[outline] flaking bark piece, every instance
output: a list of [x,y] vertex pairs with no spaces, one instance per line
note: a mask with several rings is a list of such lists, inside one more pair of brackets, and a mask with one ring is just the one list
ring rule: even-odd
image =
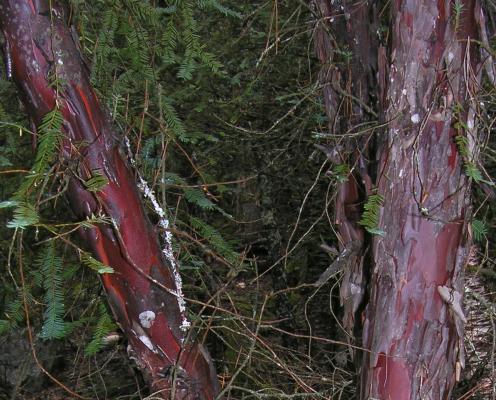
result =
[[467,320],[463,312],[462,307],[462,295],[457,291],[453,289],[446,286],[437,286],[438,292],[442,299],[448,304],[455,315],[459,318],[466,324]]

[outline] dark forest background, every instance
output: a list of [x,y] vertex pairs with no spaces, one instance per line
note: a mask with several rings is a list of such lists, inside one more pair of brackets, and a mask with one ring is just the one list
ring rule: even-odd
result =
[[[222,385],[232,399],[355,399],[357,372],[353,359],[360,349],[353,348],[341,322],[339,286],[342,271],[336,269],[326,282],[314,284],[338,255],[332,208],[336,186],[346,174],[345,166],[332,164],[323,149],[336,145],[337,138],[329,134],[318,74],[321,68],[313,47],[316,12],[307,2],[295,0],[254,1],[180,0],[172,2],[129,0],[68,1],[80,46],[91,72],[92,83],[111,114],[122,141],[129,137],[138,169],[155,191],[172,219],[175,250],[180,262],[189,309],[198,336],[211,351]],[[92,399],[144,399],[149,393],[132,361],[127,357],[125,340],[112,320],[98,276],[100,265],[74,249],[85,247],[73,233],[78,226],[64,196],[66,187],[63,168],[57,168],[57,154],[50,154],[51,167],[39,190],[36,204],[39,221],[29,221],[29,212],[15,216],[4,201],[0,221],[0,399],[63,399],[66,392],[47,380],[30,355],[31,344],[26,337],[26,302],[41,363],[65,385]],[[467,345],[468,364],[454,398],[494,399],[495,296],[496,272],[494,268],[495,197],[490,186],[476,185],[473,190],[474,214],[471,223],[477,247],[466,271]],[[7,201],[15,195],[35,160],[33,129],[2,64],[0,87],[0,200]],[[490,134],[494,129],[496,93],[488,83],[480,99],[489,113],[482,125],[486,140],[480,155],[480,168],[488,178],[496,171],[496,149]],[[387,42],[389,2],[378,2],[379,38]],[[337,62],[351,66],[355,55],[347,48],[339,48]],[[159,220],[149,204],[149,216],[155,224]],[[496,5],[488,0],[487,9],[494,13]],[[364,128],[373,131],[380,123]]]

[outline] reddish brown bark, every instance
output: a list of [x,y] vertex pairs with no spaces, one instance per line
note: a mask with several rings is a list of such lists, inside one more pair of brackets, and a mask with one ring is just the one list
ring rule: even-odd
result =
[[[372,6],[366,2],[344,1],[332,3],[328,0],[313,0],[318,20],[316,26],[314,38],[317,55],[323,66],[319,75],[319,80],[323,87],[325,108],[329,121],[329,132],[338,136],[342,135],[343,139],[332,143],[333,147],[330,153],[331,162],[338,164],[348,164],[352,170],[347,181],[339,184],[334,205],[334,215],[341,250],[355,248],[361,250],[351,254],[347,263],[340,288],[341,301],[344,308],[343,325],[350,333],[354,327],[355,315],[362,302],[365,292],[365,280],[363,268],[364,228],[358,224],[361,214],[361,205],[370,189],[370,178],[367,171],[366,161],[368,154],[367,146],[370,136],[366,134],[351,140],[347,138],[347,134],[353,133],[358,125],[370,119],[370,110],[365,109],[371,101],[370,88],[374,86],[374,73],[375,57],[374,50],[377,46],[373,37],[375,33]],[[348,60],[342,51],[349,51],[352,56]]]
[[[350,291],[350,278],[370,276],[368,303],[363,316],[363,344],[366,349],[362,366],[361,399],[448,399],[455,382],[456,373],[463,365],[463,333],[464,315],[461,307],[462,275],[469,243],[466,222],[470,213],[470,184],[464,173],[464,160],[455,142],[455,135],[464,135],[468,140],[468,153],[476,154],[477,131],[476,127],[477,103],[475,98],[480,80],[482,62],[479,55],[478,40],[485,42],[484,18],[479,1],[472,0],[461,1],[461,13],[455,15],[455,2],[426,0],[397,0],[391,3],[391,41],[389,52],[364,39],[370,19],[363,12],[353,19],[346,1],[318,0],[316,4],[334,31],[338,31],[340,14],[353,29],[340,30],[359,65],[348,70],[353,89],[349,93],[379,112],[379,121],[387,122],[387,129],[378,138],[377,171],[368,167],[369,174],[375,177],[375,185],[384,199],[378,228],[384,231],[384,236],[373,236],[371,251],[372,265],[361,269],[357,263],[351,263],[344,276],[342,292]],[[359,179],[340,185],[336,203],[336,213],[340,238],[345,244],[359,235],[356,224],[351,223],[349,203],[359,201]],[[368,55],[371,47],[378,57],[370,63],[377,66],[377,105],[371,104],[363,94],[363,69],[367,69]],[[331,101],[337,97],[333,85],[343,79],[342,67],[332,66],[323,71],[336,71],[324,80],[328,85],[324,90],[328,115],[333,116],[343,104]],[[318,31],[316,40],[317,52],[322,63],[332,61],[333,38]],[[364,113],[355,112],[349,117],[355,124],[364,121]],[[345,302],[345,324],[349,323],[352,310]],[[368,10],[367,2],[349,3]],[[331,120],[331,132],[336,132],[336,124]],[[467,129],[455,128],[460,121]],[[363,179],[369,176],[360,171]]]
[[[477,139],[475,113],[477,106],[475,99],[480,78],[480,65],[477,45],[470,40],[478,39],[476,20],[482,11],[477,1],[463,1],[463,12],[458,17],[453,14],[453,5],[450,1],[404,0],[392,2],[392,40],[385,112],[388,127],[381,140],[378,191],[385,198],[379,225],[385,234],[374,238],[372,250],[374,261],[369,302],[365,314],[363,345],[370,350],[363,365],[362,384],[362,398],[396,399],[448,399],[455,382],[456,369],[463,366],[463,331],[464,317],[461,311],[462,275],[467,255],[466,223],[470,204],[469,182],[463,171],[464,161],[455,142],[455,135],[467,135],[473,153],[473,145]],[[456,130],[455,125],[460,118],[468,127],[467,131]],[[461,106],[464,112],[457,114],[454,109]]]
[[[57,105],[64,116],[62,154],[67,162],[70,177],[69,198],[74,212],[81,218],[97,215],[107,216],[112,220],[112,224],[81,230],[81,236],[101,262],[114,267],[115,273],[103,275],[103,282],[111,308],[129,343],[128,350],[144,373],[153,390],[161,391],[160,396],[168,399],[173,386],[175,399],[213,399],[219,390],[216,375],[210,358],[203,346],[185,342],[186,333],[181,329],[184,316],[178,301],[173,259],[168,260],[161,251],[156,234],[145,213],[131,169],[119,150],[118,143],[108,115],[101,106],[90,84],[87,71],[65,20],[64,8],[54,0],[50,9],[48,0],[2,0],[0,4],[0,22],[6,41],[6,56],[11,62],[13,78],[18,86],[30,116],[38,125],[44,115]],[[98,171],[106,176],[109,183],[96,193],[87,191],[82,182],[91,177],[92,171]],[[61,83],[58,94],[48,80],[54,73]]]

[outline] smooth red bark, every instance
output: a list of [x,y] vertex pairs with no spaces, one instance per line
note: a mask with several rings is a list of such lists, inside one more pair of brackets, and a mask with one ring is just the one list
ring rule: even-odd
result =
[[[176,281],[174,277],[174,261],[166,259],[157,240],[157,234],[146,216],[133,173],[119,148],[116,134],[89,81],[88,73],[70,30],[65,21],[65,9],[54,0],[50,9],[48,0],[2,0],[0,4],[0,24],[6,40],[6,59],[11,60],[12,76],[19,88],[30,117],[39,125],[43,116],[57,105],[64,116],[62,154],[67,163],[70,183],[68,192],[71,205],[77,216],[83,219],[92,215],[101,215],[111,218],[112,224],[82,229],[81,236],[100,261],[114,268],[115,273],[103,275],[103,282],[111,308],[129,343],[128,350],[143,372],[153,390],[161,391],[160,397],[169,398],[173,386],[175,399],[213,399],[218,392],[218,385],[214,367],[206,350],[199,344],[185,343],[186,334],[181,328],[184,316],[178,301]],[[89,179],[94,171],[104,174],[110,182],[96,193],[86,191],[83,181]],[[54,73],[61,83],[58,94],[48,78]]]

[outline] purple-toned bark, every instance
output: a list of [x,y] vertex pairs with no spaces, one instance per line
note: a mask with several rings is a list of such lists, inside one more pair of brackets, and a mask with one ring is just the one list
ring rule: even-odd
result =
[[[102,107],[90,84],[87,70],[65,20],[65,11],[58,1],[52,1],[52,10],[48,0],[1,0],[0,5],[0,23],[5,39],[6,58],[12,69],[12,76],[19,88],[30,117],[38,125],[43,116],[57,105],[64,118],[63,129],[64,136],[61,152],[67,164],[70,183],[68,192],[71,205],[77,216],[83,219],[92,215],[101,215],[110,218],[113,223],[81,230],[81,237],[100,261],[114,268],[115,273],[104,275],[102,280],[113,312],[129,343],[128,350],[143,372],[151,387],[161,398],[170,398],[174,386],[174,399],[213,399],[219,390],[214,367],[207,352],[200,344],[185,343],[186,334],[182,328],[185,318],[177,283],[174,258],[168,259],[161,249],[156,234],[145,213],[133,173],[121,153],[108,114]],[[95,171],[106,176],[108,184],[95,193],[86,190],[83,181],[89,179]],[[48,80],[54,76],[61,82],[58,93]]]
[[[491,79],[493,70],[478,42],[487,42],[481,5],[474,0],[460,2],[424,0],[396,0],[391,3],[390,43],[387,50],[369,39],[372,6],[367,2],[315,0],[327,28],[335,32],[333,37],[320,27],[316,36],[317,53],[324,66],[321,81],[327,82],[324,93],[327,112],[331,119],[330,132],[345,128],[336,123],[338,112],[352,126],[366,121],[365,112],[372,108],[386,127],[378,136],[377,155],[369,154],[369,160],[378,160],[378,168],[365,165],[357,154],[367,147],[362,142],[350,160],[361,174],[338,187],[336,210],[339,237],[345,246],[352,240],[362,240],[359,228],[349,213],[363,197],[358,194],[361,188],[368,189],[368,175],[373,176],[377,193],[384,198],[378,227],[385,235],[373,235],[367,266],[354,261],[344,273],[342,293],[345,309],[344,323],[348,328],[355,308],[346,304],[346,294],[357,288],[364,290],[366,286],[361,280],[369,277],[366,309],[354,327],[363,327],[364,358],[362,364],[361,399],[449,399],[458,372],[464,365],[463,344],[462,276],[468,250],[467,221],[470,215],[470,183],[464,172],[467,163],[477,150],[477,92],[484,63]],[[341,39],[352,50],[354,63],[346,71],[333,60],[332,54]],[[364,84],[364,73],[368,68],[377,71],[376,84]],[[349,103],[362,112],[345,113],[346,97],[355,96]],[[462,153],[455,141],[456,136],[464,136],[468,144]],[[370,102],[370,94],[375,89],[376,104]],[[335,88],[343,79],[349,86]],[[357,278],[361,286],[353,285]]]
[[[337,136],[342,135],[343,140],[336,140],[336,145],[329,151],[331,160],[334,164],[349,164],[353,170],[346,182],[339,183],[334,205],[334,217],[337,227],[339,243],[341,251],[360,248],[360,251],[351,251],[340,287],[341,302],[344,308],[343,324],[347,331],[352,332],[354,325],[356,312],[361,304],[365,293],[365,280],[363,268],[364,230],[358,223],[361,216],[361,205],[370,189],[370,178],[366,169],[367,148],[370,135],[364,135],[350,140],[346,135],[355,131],[358,125],[369,120],[372,115],[362,106],[371,103],[370,90],[374,85],[375,47],[373,13],[371,5],[366,2],[344,1],[332,3],[328,0],[314,0],[317,22],[314,36],[316,53],[322,65],[319,77],[324,97],[325,108],[329,121],[329,132]],[[345,49],[353,55],[348,59],[341,53]]]
[[[374,238],[372,251],[374,262],[371,280],[371,292],[364,323],[364,347],[370,350],[363,365],[362,384],[362,399],[448,399],[455,382],[456,370],[463,367],[463,327],[465,318],[461,310],[462,276],[468,250],[467,221],[470,211],[470,184],[463,171],[465,162],[455,141],[457,135],[467,136],[468,150],[472,155],[477,137],[475,115],[477,108],[476,96],[481,73],[481,66],[478,47],[475,41],[479,39],[477,23],[482,11],[477,1],[462,1],[462,14],[455,15],[453,2],[404,0],[392,2],[392,40],[384,120],[389,121],[379,149],[378,193],[385,197],[379,225],[385,234]],[[467,129],[455,129],[460,121]]]

